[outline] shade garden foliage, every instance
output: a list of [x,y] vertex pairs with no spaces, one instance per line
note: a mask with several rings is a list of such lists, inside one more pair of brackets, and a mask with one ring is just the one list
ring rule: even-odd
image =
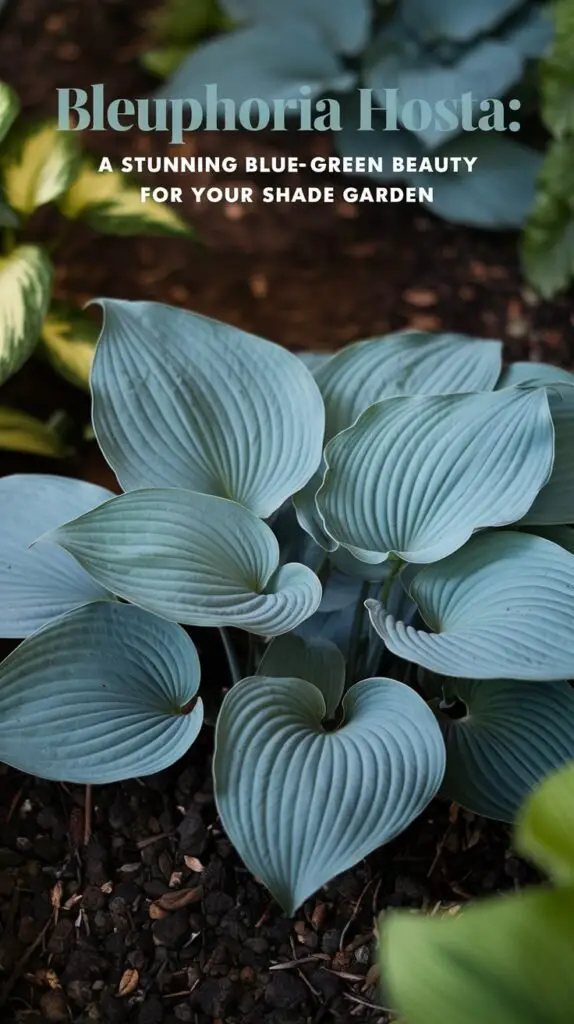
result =
[[[54,260],[67,223],[83,222],[99,233],[118,236],[145,234],[190,235],[190,229],[171,209],[155,204],[140,204],[139,190],[120,172],[99,174],[73,133],[59,132],[56,121],[28,121],[19,115],[19,98],[9,86],[0,81],[0,386],[16,373],[34,353],[50,363],[58,373],[78,387],[86,389],[98,331],[97,325],[84,311],[53,299]],[[0,404],[0,448],[56,457],[67,454],[67,442],[54,419],[46,424],[18,409]],[[38,243],[35,213],[48,206],[57,206],[62,219],[49,240]]]
[[433,156],[478,158],[472,174],[407,172],[403,178],[408,185],[435,189],[431,211],[449,221],[493,230],[521,228],[532,206],[542,159],[539,151],[510,132],[446,130],[421,122],[420,131],[384,131],[384,114],[374,115],[372,132],[359,131],[357,88],[373,89],[374,106],[385,106],[387,90],[398,89],[401,105],[423,98],[433,107],[440,101],[458,102],[463,94],[472,92],[477,112],[481,100],[514,98],[521,102],[519,121],[523,126],[541,108],[536,64],[548,52],[554,30],[551,7],[537,0],[370,0],[286,0],[279,6],[260,0],[206,0],[194,5],[182,5],[181,0],[166,0],[159,18],[155,18],[155,39],[147,58],[148,67],[167,80],[158,94],[170,98],[204,100],[206,83],[217,82],[219,97],[230,97],[237,105],[254,96],[266,101],[300,99],[300,85],[310,85],[313,98],[334,97],[341,103],[343,130],[332,132],[333,145],[342,155],[386,157],[385,172],[374,177],[400,185],[402,177],[387,170],[393,156],[414,157]]
[[[574,758],[574,588],[574,376],[553,366],[519,363],[503,369],[500,342],[457,335],[405,332],[359,342],[334,355],[297,354],[206,317],[160,304],[102,299],[103,323],[91,373],[94,433],[123,493],[60,476],[20,474],[0,479],[0,625],[3,636],[22,641],[0,666],[0,759],[29,773],[77,783],[105,783],[159,772],[186,754],[216,698],[213,771],[217,811],[241,858],[290,914],[324,883],[403,831],[437,794],[487,817],[512,822],[525,796],[549,773]],[[228,653],[229,676],[202,679],[196,646],[187,628],[210,630]]]
[[482,900],[454,916],[432,917],[402,912],[381,921],[380,947],[383,982],[393,1004],[406,1013],[408,1024],[541,1024],[567,1024],[571,1020],[574,991],[571,962],[574,935],[574,765],[569,765],[542,782],[519,812],[514,838],[515,849],[549,875],[552,886],[533,887],[518,894]]

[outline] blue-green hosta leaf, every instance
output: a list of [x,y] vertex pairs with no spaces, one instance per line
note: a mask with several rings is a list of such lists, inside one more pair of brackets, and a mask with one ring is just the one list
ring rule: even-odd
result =
[[442,157],[477,157],[472,173],[452,172],[441,174],[419,172],[407,176],[408,184],[422,188],[433,188],[433,202],[426,205],[429,210],[445,220],[469,226],[494,230],[511,230],[521,227],[530,211],[535,198],[536,182],[543,161],[540,153],[497,132],[477,132],[473,134],[467,133],[447,143],[437,154]]
[[279,547],[272,530],[247,508],[225,499],[185,490],[157,488],[135,491],[119,496],[43,537],[63,547],[100,583],[119,596],[170,620],[197,626],[235,626],[260,635],[275,635],[292,630],[318,608],[322,590],[317,576],[305,566],[295,563],[279,566]]
[[52,279],[52,266],[48,257],[40,247],[25,245],[15,249],[8,256],[0,257],[0,385],[20,368],[32,353],[39,339],[42,324],[50,302]]
[[0,143],[4,139],[18,114],[20,107],[18,97],[12,88],[4,82],[0,82]]
[[515,362],[505,368],[497,385],[497,389],[516,386],[535,387],[559,383],[569,383],[574,385],[574,374],[557,366],[551,364],[531,362]]
[[544,486],[522,522],[529,525],[550,525],[571,524],[574,520],[574,377],[570,377],[572,381],[568,384],[559,383],[547,388],[549,404],[554,426],[555,438],[555,454],[553,470],[549,482]]
[[366,171],[369,176],[380,181],[388,181],[398,185],[405,175],[393,171],[393,157],[421,157],[425,151],[415,135],[405,130],[397,132],[385,130],[385,119],[373,112],[372,120],[373,132],[368,132],[360,129],[360,108],[355,92],[339,97],[342,129],[333,134],[333,143],[337,152],[344,157],[382,159],[383,163],[382,169]]
[[257,675],[265,677],[302,679],[312,683],[321,691],[325,702],[327,718],[333,718],[343,695],[346,671],[345,660],[339,648],[332,642],[318,638],[306,639],[293,633],[275,638],[269,645],[257,669]]
[[539,786],[522,810],[515,827],[515,845],[519,852],[533,861],[550,875],[552,879],[561,885],[572,885],[574,881],[574,761],[552,775]]
[[303,350],[296,353],[298,357],[312,373],[331,358],[331,353],[319,352]]
[[445,394],[493,390],[501,371],[502,343],[494,340],[482,341],[459,334],[431,334],[424,332],[403,332],[359,342],[342,349],[314,374],[324,399],[326,411],[326,432],[328,439],[352,425],[367,408],[385,398],[421,394]]
[[440,563],[421,569],[409,586],[410,594],[432,632],[422,632],[388,614],[379,601],[368,601],[367,606],[373,626],[393,653],[439,674],[469,679],[563,680],[574,677],[574,606],[570,596],[574,587],[574,555],[548,540],[534,535],[507,531],[485,534],[472,539],[465,547]]
[[198,735],[203,719],[202,702],[196,698],[200,677],[199,659],[192,641],[181,628],[140,609],[117,603],[102,602],[82,608],[47,626],[23,642],[0,666],[0,757],[4,761],[32,775],[78,783],[107,783],[163,770],[183,755]]
[[0,504],[2,523],[0,534],[0,636],[11,638],[25,637],[53,619],[81,606],[111,596],[97,583],[63,550],[47,545],[30,546],[43,531],[56,528],[71,518],[81,514],[112,497],[111,491],[87,482],[51,475],[22,474],[0,478]]
[[523,0],[481,0],[480,4],[465,3],[458,0],[445,0],[441,3],[431,0],[402,0],[401,13],[405,22],[414,33],[426,42],[431,43],[443,40],[461,43],[471,42],[474,38],[490,31],[512,14],[523,4]]
[[291,19],[280,16],[271,23],[264,22],[224,34],[193,50],[159,92],[160,96],[173,99],[193,99],[205,104],[206,83],[217,83],[218,96],[228,98],[238,105],[256,97],[270,104],[278,100],[301,100],[301,86],[310,86],[312,98],[352,88],[355,76],[346,70],[325,36],[316,25],[305,19]]
[[[397,49],[393,30],[386,47],[384,32],[376,44],[377,56],[366,64],[366,83],[379,97],[381,103],[385,101],[386,90],[398,88],[401,106],[424,97],[433,109],[446,100],[460,102],[461,95],[470,92],[476,104],[483,100],[501,97],[523,76],[524,60],[519,50],[503,40],[483,40],[448,64],[439,63],[434,55],[412,53],[408,43]],[[460,129],[442,130],[435,127],[434,117],[432,123],[412,132],[427,149],[435,149],[459,134]]]
[[91,378],[94,428],[101,448],[125,491],[143,487],[182,487],[233,499],[266,519],[310,478],[320,464],[324,427],[324,405],[312,375],[296,356],[277,345],[211,319],[157,303],[99,300],[104,310],[104,324],[95,355]]
[[328,534],[316,503],[316,496],[321,486],[326,468],[322,465],[319,471],[314,474],[302,489],[293,495],[292,503],[300,528],[311,538],[313,542],[327,552],[334,552],[338,546],[337,542],[332,538]]
[[531,60],[536,59],[545,54],[553,40],[554,32],[553,20],[550,7],[535,5],[525,8],[521,17],[514,19],[507,31],[503,33],[503,38],[522,54],[527,59]]
[[[281,17],[298,19],[303,17],[305,21],[311,23],[325,36],[334,52],[349,55],[357,53],[362,50],[366,43],[371,19],[371,9],[370,0],[283,0],[281,7]],[[221,0],[223,10],[234,20],[241,22],[261,23],[267,21],[272,27],[277,21],[277,8],[266,0]]]
[[442,791],[449,799],[477,814],[511,823],[525,798],[544,778],[569,761],[574,760],[574,691],[568,684],[499,680],[456,681],[451,687],[457,697],[466,704],[468,714],[463,718],[454,720],[437,711],[447,750],[447,765]]
[[440,560],[460,548],[477,529],[513,523],[525,515],[553,468],[553,427],[545,391],[516,388],[489,393],[442,396],[417,396],[386,399],[367,410],[354,425],[334,438],[325,449],[327,472],[316,500],[328,533],[343,545],[382,553],[383,558],[392,552],[407,562],[426,563]]
[[333,733],[321,729],[327,711],[320,691],[309,682],[297,679],[251,677],[234,686],[225,697],[217,723],[214,768],[215,797],[221,820],[232,842],[249,869],[263,881],[289,915],[325,883],[404,830],[435,795],[443,777],[445,753],[440,730],[429,708],[413,690],[391,679],[367,679],[350,688],[344,699],[345,724]]
[[481,901],[457,915],[430,916],[404,911],[396,912],[383,922],[381,941],[381,969],[388,1001],[398,1008],[410,1024],[571,1024],[574,999],[574,973],[572,969],[572,950],[574,946],[574,886],[552,891],[542,888]]

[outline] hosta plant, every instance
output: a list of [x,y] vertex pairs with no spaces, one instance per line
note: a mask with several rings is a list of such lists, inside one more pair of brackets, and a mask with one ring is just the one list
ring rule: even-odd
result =
[[[93,320],[83,312],[53,300],[54,255],[59,241],[58,229],[52,241],[40,244],[35,241],[33,217],[37,210],[51,204],[58,204],[63,224],[82,220],[101,233],[115,235],[157,234],[186,235],[190,230],[169,208],[156,204],[140,204],[139,190],[118,172],[100,174],[83,153],[76,135],[59,131],[55,122],[28,123],[20,120],[18,98],[11,88],[0,81],[0,386],[19,370],[35,351],[47,358],[58,372],[77,386],[87,388],[90,367],[98,332]],[[58,430],[16,409],[0,405],[0,447],[58,457],[66,452]]]
[[552,38],[552,22],[545,5],[537,0],[399,0],[381,3],[374,0],[284,0],[279,9],[265,0],[220,0],[220,7],[236,27],[192,49],[160,91],[162,96],[204,100],[206,83],[217,83],[219,97],[229,97],[238,104],[249,98],[301,100],[300,85],[310,86],[313,97],[336,96],[343,105],[342,130],[333,132],[333,143],[343,155],[387,157],[383,179],[401,183],[400,175],[385,172],[393,156],[420,158],[426,155],[445,157],[477,157],[473,173],[406,173],[406,184],[435,188],[431,211],[448,220],[491,229],[515,228],[522,224],[532,203],[541,157],[509,131],[440,131],[422,123],[420,131],[386,131],[383,116],[374,114],[373,131],[358,131],[359,88],[373,89],[373,107],[385,106],[386,90],[398,89],[401,108],[411,100],[456,101],[470,91],[477,105],[491,98],[520,99],[519,125],[538,107],[537,90],[525,85],[535,62],[545,53]]
[[[574,756],[574,602],[574,376],[548,365],[518,364],[503,370],[500,341],[408,332],[359,342],[332,356],[297,356],[276,345],[207,318],[160,304],[99,300],[104,319],[92,369],[93,430],[123,493],[56,476],[17,475],[0,479],[0,620],[3,636],[23,640],[0,667],[0,758],[24,770],[53,779],[95,784],[158,772],[185,753],[202,725],[204,703],[224,694],[215,722],[214,792],[222,823],[244,861],[290,913],[327,881],[405,829],[437,793],[489,817],[511,821],[524,797],[547,774]],[[189,628],[209,630],[228,652],[229,676],[200,680],[199,661]]]
[[550,875],[554,887],[535,887],[520,893],[484,900],[452,916],[426,918],[420,914],[401,912],[390,915],[381,925],[381,968],[387,997],[404,1012],[406,1024],[522,1024],[571,1024],[574,999],[574,980],[572,972],[572,950],[574,946],[574,764],[547,778],[521,809],[515,831],[515,845],[520,853]]

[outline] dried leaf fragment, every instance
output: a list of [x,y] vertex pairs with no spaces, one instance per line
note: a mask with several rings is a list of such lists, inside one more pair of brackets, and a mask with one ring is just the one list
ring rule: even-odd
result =
[[137,988],[139,980],[139,973],[136,969],[128,968],[124,972],[120,980],[117,996],[124,997],[131,995]]

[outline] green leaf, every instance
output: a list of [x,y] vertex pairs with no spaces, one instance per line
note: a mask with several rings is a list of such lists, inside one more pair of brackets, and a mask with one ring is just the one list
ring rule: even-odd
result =
[[217,82],[219,96],[230,98],[238,106],[255,96],[268,103],[280,100],[301,100],[301,86],[309,86],[313,98],[351,89],[355,80],[355,74],[347,70],[332,49],[326,34],[304,16],[297,20],[281,14],[270,23],[263,22],[222,35],[193,50],[171,78],[158,92],[158,96],[170,99],[194,99],[205,104],[206,83]]
[[39,339],[42,324],[51,298],[52,276],[52,266],[46,253],[39,247],[26,245],[17,248],[8,256],[0,258],[0,384],[4,382],[21,367],[32,353]]
[[17,215],[3,200],[1,192],[0,193],[0,227],[6,227],[12,229],[16,229],[19,225],[19,219]]
[[335,437],[324,450],[327,471],[316,501],[329,535],[343,545],[381,554],[380,561],[392,552],[405,561],[420,563],[438,561],[460,548],[477,529],[513,523],[524,516],[551,472],[553,460],[553,427],[545,391],[516,388],[491,393],[401,397],[383,400],[366,411],[352,427]]
[[150,201],[141,203],[139,186],[132,185],[126,175],[119,171],[99,172],[90,159],[83,162],[78,176],[59,203],[60,212],[70,220],[84,219],[94,230],[104,234],[117,236],[154,235],[182,236],[189,235],[192,230],[174,211],[168,204]]
[[82,311],[69,308],[60,304],[53,304],[42,326],[42,341],[51,363],[55,370],[74,385],[89,391],[89,379],[95,348],[99,333],[97,325]]
[[225,28],[228,20],[223,13],[217,0],[196,0],[192,3],[187,0],[164,0],[159,8],[153,9],[146,20],[151,31],[157,39],[167,43],[179,44],[186,53],[190,46],[204,35]]
[[[385,29],[374,45],[372,57],[367,56],[365,72],[366,85],[374,90],[382,105],[386,99],[386,89],[399,89],[401,106],[424,98],[434,110],[444,100],[460,103],[461,96],[470,91],[476,105],[485,100],[502,96],[522,77],[525,61],[519,50],[503,40],[484,39],[458,53],[447,63],[442,63],[433,52],[423,52],[414,47],[411,39],[406,35],[403,42],[397,41],[396,27],[392,23],[389,30]],[[460,128],[445,131],[436,128],[434,119],[430,126],[425,125],[413,133],[427,149],[436,149],[460,134]],[[466,138],[461,146],[464,152],[466,142]],[[432,175],[438,179],[444,175]],[[454,177],[467,177],[460,174]]]
[[461,43],[469,43],[477,37],[491,31],[520,7],[524,0],[481,0],[480,5],[459,0],[442,0],[441,4],[433,0],[402,0],[401,13],[407,26],[418,36],[427,43],[445,40]]
[[92,371],[93,423],[100,447],[125,490],[149,486],[183,487],[232,499],[266,519],[308,481],[321,462],[324,421],[324,406],[314,378],[298,358],[281,347],[214,320],[158,303],[99,300],[104,312],[104,324]]
[[574,609],[570,597],[574,582],[574,556],[554,543],[534,535],[506,531],[476,536],[463,548],[443,561],[420,570],[410,584],[409,592],[432,632],[423,632],[396,619],[377,601],[366,602],[373,626],[394,654],[443,675],[471,679],[564,680],[574,676]]
[[20,103],[17,95],[11,87],[4,82],[0,82],[0,143],[4,139],[16,118],[20,109]]
[[148,50],[141,55],[141,62],[146,71],[159,78],[166,78],[174,73],[189,53],[189,45],[169,45],[155,48]]
[[288,634],[274,639],[267,648],[257,670],[257,675],[265,677],[302,679],[314,684],[321,692],[325,702],[327,719],[333,717],[340,703],[344,691],[346,670],[344,657],[338,647],[333,643],[320,638],[307,640],[294,634]]
[[289,915],[320,887],[404,830],[432,799],[440,784],[444,770],[444,746],[436,720],[423,700],[409,687],[390,679],[368,679],[353,686],[344,697],[344,725],[332,733],[322,730],[326,709],[321,692],[309,682],[293,678],[268,678],[257,676],[243,680],[226,694],[217,723],[214,762],[214,791],[219,815],[231,841],[251,872],[261,879]]
[[326,410],[326,432],[328,439],[350,426],[373,404],[389,397],[423,394],[432,395],[493,390],[501,370],[502,344],[498,341],[481,341],[459,334],[432,334],[425,332],[402,332],[359,342],[344,348],[313,372],[324,399]]
[[421,172],[407,175],[408,185],[434,189],[432,202],[427,208],[436,215],[454,223],[492,230],[512,230],[522,227],[534,204],[537,178],[540,172],[542,157],[538,152],[499,133],[486,133],[478,131],[473,134],[466,133],[443,146],[436,154],[441,157],[477,157],[472,173],[454,172],[439,174]]
[[524,273],[528,281],[539,293],[543,298],[548,299],[567,288],[574,277],[574,213],[560,200],[541,192],[537,197],[533,207],[521,241],[521,257]]
[[551,54],[542,67],[542,116],[546,126],[552,135],[558,139],[574,134],[574,69],[572,63],[572,47],[574,39],[574,10],[569,0],[557,0],[552,7],[556,28],[555,43]]
[[[366,45],[372,16],[370,0],[283,0],[281,7],[281,17],[292,19],[303,19],[306,24],[313,25],[325,37],[333,51],[347,56],[359,53]],[[267,22],[271,27],[276,23],[277,9],[266,0],[221,0],[222,7],[234,21],[261,24]]]
[[513,821],[524,800],[545,777],[574,758],[574,692],[568,683],[534,683],[498,680],[467,681],[457,680],[449,688],[449,694],[455,696],[466,705],[466,716],[454,720],[437,711],[447,751],[447,766],[442,792],[449,799],[477,814],[508,822]]
[[28,216],[38,208],[56,200],[69,188],[79,169],[80,155],[79,142],[74,134],[58,130],[57,123],[50,121],[29,126],[19,135],[10,140],[10,145],[2,154],[3,179],[6,197],[13,208],[24,216]]
[[117,497],[41,538],[65,548],[97,581],[117,595],[171,620],[197,626],[235,626],[266,637],[290,631],[316,610],[322,597],[319,580],[308,567],[295,563],[279,566],[279,546],[270,528],[246,508],[228,500],[182,489],[141,489]]
[[[537,387],[554,384],[574,384],[574,375],[570,372],[552,364],[533,362],[522,362],[518,361],[505,368],[497,385],[497,389],[516,386],[531,387]],[[549,389],[549,394],[552,395],[554,389]]]
[[544,781],[531,796],[518,818],[515,830],[515,845],[519,853],[533,861],[560,885],[572,885],[574,878],[574,764],[569,764]]
[[383,980],[393,1005],[398,1007],[410,1024],[571,1024],[574,1001],[574,974],[572,970],[572,949],[574,945],[574,888],[551,892],[543,889],[493,899],[476,904],[455,917],[428,917],[403,911],[391,915],[383,925],[381,939],[381,964]]
[[53,475],[33,474],[17,474],[0,478],[0,503],[3,521],[0,533],[0,636],[11,638],[25,637],[53,619],[83,605],[109,597],[106,590],[90,578],[67,553],[53,546],[31,546],[41,532],[58,527],[71,518],[113,497],[110,491],[90,483]]
[[0,449],[50,457],[60,458],[69,454],[67,447],[49,423],[45,423],[32,416],[15,409],[0,405]]
[[202,702],[196,698],[200,676],[199,660],[193,643],[181,628],[132,606],[102,602],[78,610],[49,625],[23,642],[0,666],[0,756],[7,763],[35,776],[78,783],[107,783],[161,771],[181,757],[193,742],[201,727],[203,716]]

